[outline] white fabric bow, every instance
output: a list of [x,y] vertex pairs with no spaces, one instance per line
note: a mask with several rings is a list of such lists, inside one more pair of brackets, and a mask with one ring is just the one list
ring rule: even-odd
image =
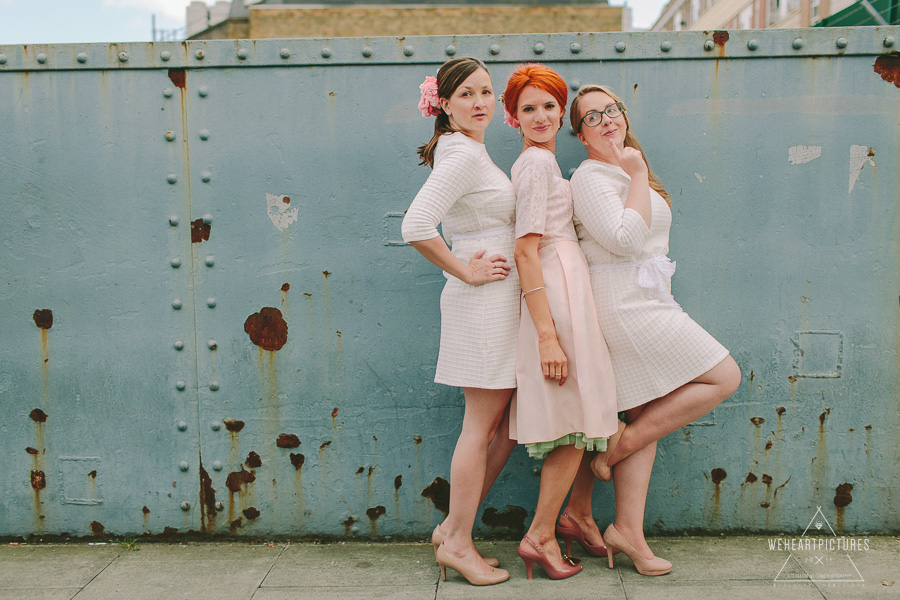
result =
[[651,296],[657,298],[670,305],[679,306],[669,291],[666,281],[670,280],[676,269],[676,263],[672,261],[666,255],[661,255],[650,259],[642,261],[636,278],[636,282],[640,287],[651,290]]

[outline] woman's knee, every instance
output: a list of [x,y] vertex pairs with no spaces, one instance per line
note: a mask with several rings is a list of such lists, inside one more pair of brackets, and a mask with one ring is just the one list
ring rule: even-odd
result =
[[719,386],[722,390],[722,399],[728,398],[737,390],[741,382],[741,372],[739,367],[730,355],[718,365],[721,369]]

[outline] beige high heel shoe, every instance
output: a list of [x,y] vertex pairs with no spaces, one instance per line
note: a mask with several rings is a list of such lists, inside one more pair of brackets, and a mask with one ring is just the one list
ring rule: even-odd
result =
[[[440,545],[446,538],[446,537],[442,529],[440,529],[440,524],[438,524],[433,531],[432,538],[436,561],[437,563],[437,550]],[[491,567],[499,567],[500,563],[497,558],[485,556],[479,552],[479,554],[484,561]]]
[[592,460],[590,464],[591,469],[597,479],[609,482],[612,478],[612,474],[611,467],[607,466],[607,460],[615,448],[626,426],[621,420],[616,433],[610,436],[607,440],[607,448],[604,452],[599,452]]
[[436,551],[436,560],[440,567],[442,581],[446,581],[446,568],[450,568],[456,571],[466,579],[470,584],[478,586],[494,585],[509,580],[509,574],[506,570],[494,568],[487,574],[478,573],[477,561],[482,560],[475,552],[463,558],[455,557],[447,551],[442,543]]
[[[603,535],[604,540],[609,550],[619,549],[632,560],[636,569],[640,574],[648,576],[655,576],[667,574],[672,571],[672,563],[664,559],[655,556],[651,559],[647,559],[642,555],[615,529],[614,524],[610,524]],[[614,566],[613,552],[609,551],[608,556],[609,567],[611,570]]]

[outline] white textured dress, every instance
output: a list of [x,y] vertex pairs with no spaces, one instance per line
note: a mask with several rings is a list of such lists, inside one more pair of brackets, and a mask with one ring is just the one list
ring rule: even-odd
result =
[[402,224],[402,235],[405,242],[429,240],[438,236],[437,227],[439,223],[454,255],[466,264],[476,252],[486,248],[486,257],[498,253],[506,257],[512,270],[507,278],[478,286],[469,285],[445,272],[446,282],[441,297],[441,335],[435,382],[453,386],[489,389],[516,388],[515,360],[519,315],[520,286],[514,263],[515,231],[515,194],[509,179],[491,160],[484,145],[458,132],[440,137],[435,153],[433,170],[408,209]]
[[595,310],[587,264],[578,243],[573,222],[573,205],[569,182],[563,178],[554,154],[546,149],[533,147],[524,150],[512,168],[512,180],[517,199],[516,235],[541,234],[538,251],[546,296],[560,346],[568,360],[568,378],[564,385],[543,376],[537,331],[523,296],[516,363],[518,391],[510,409],[510,436],[526,446],[531,456],[541,459],[558,445],[571,444],[591,450],[606,450],[606,438],[617,431],[616,385],[608,349]]
[[687,315],[671,296],[671,277],[675,265],[666,258],[672,217],[668,204],[659,194],[651,189],[651,228],[647,227],[642,217],[634,210],[624,208],[631,182],[630,177],[617,166],[589,159],[581,164],[571,178],[576,228],[582,249],[590,266],[592,287],[600,325],[606,337],[616,377],[618,410],[627,410],[663,396],[702,375],[727,357],[729,351]]

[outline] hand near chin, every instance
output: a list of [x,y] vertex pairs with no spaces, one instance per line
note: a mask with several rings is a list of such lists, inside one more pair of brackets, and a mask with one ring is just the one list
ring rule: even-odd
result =
[[629,147],[625,147],[620,150],[613,140],[609,140],[608,143],[620,167],[632,178],[643,175],[647,177],[648,171],[646,163],[641,152],[635,148]]
[[485,258],[486,250],[481,250],[472,257],[468,264],[469,269],[471,273],[466,283],[473,285],[482,285],[487,283],[504,279],[508,276],[511,268],[507,263],[507,258],[499,254],[495,254]]

